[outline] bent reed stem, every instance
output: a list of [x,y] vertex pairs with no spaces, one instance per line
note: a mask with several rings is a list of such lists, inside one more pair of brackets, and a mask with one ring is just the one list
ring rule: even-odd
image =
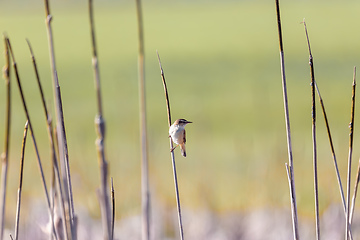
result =
[[[171,156],[173,172],[175,190],[178,218],[179,227],[180,239],[182,240],[184,239],[183,228],[181,210],[180,197],[178,185],[177,175],[174,151],[171,151]],[[168,119],[168,124],[170,128],[171,125],[171,117],[170,108],[169,97],[163,69],[161,63],[158,51],[156,51],[157,53],[158,60],[161,73],[161,76],[164,89],[166,102]],[[170,138],[170,149],[173,149],[173,143],[171,137]]]

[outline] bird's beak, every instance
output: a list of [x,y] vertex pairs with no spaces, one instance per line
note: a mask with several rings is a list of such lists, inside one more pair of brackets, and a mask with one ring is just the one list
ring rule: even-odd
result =
[[193,123],[189,121],[185,122],[188,124],[189,123]]

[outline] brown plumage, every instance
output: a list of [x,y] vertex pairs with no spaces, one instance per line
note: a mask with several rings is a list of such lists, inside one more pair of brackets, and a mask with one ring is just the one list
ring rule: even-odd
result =
[[184,128],[182,139],[182,143],[179,144],[181,151],[182,156],[186,157],[186,151],[185,147],[186,139],[186,132]]

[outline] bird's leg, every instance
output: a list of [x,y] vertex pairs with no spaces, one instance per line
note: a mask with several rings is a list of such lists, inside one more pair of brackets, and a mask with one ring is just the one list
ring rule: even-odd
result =
[[171,149],[170,148],[170,152],[173,152],[176,147],[180,145],[179,144],[177,145]]

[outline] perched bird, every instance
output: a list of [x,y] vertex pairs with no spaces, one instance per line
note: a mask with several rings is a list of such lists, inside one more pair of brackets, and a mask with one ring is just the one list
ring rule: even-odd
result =
[[169,137],[171,137],[173,142],[177,145],[170,150],[172,152],[176,147],[180,145],[181,153],[185,158],[186,156],[186,152],[185,148],[186,138],[185,126],[189,123],[193,123],[184,119],[178,119],[170,126],[169,131]]

